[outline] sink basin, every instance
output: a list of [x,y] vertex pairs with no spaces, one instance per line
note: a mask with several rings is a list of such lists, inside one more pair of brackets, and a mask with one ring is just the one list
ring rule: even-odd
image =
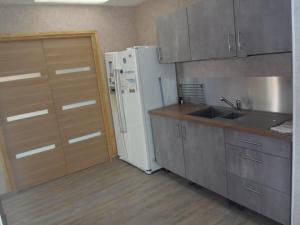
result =
[[224,108],[212,107],[207,107],[207,108],[194,112],[187,114],[193,116],[208,118],[211,119],[218,118],[223,119],[234,120],[244,116],[244,114],[232,111],[232,110]]
[[208,108],[198,111],[190,113],[188,115],[201,117],[213,119],[213,118],[220,117],[227,115],[227,114],[231,112],[229,111],[228,113],[228,110],[224,110],[218,109],[214,107],[208,107]]
[[243,116],[244,116],[244,114],[238,113],[232,112],[234,113],[232,113],[222,116],[222,118],[227,119],[231,119],[232,120],[237,119]]

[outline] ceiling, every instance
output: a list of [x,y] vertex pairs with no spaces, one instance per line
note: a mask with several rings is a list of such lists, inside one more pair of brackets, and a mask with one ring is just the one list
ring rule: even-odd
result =
[[[102,5],[122,6],[135,6],[147,0],[108,0],[110,1]],[[35,0],[0,0],[0,4],[35,4],[34,1]]]

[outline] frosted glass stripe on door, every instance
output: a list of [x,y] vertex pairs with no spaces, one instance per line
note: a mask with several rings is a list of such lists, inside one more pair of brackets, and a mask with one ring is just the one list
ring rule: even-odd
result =
[[48,151],[52,150],[56,148],[56,145],[54,144],[52,145],[50,145],[39,148],[33,149],[29,151],[24,152],[16,155],[16,159],[19,159],[31,156],[37,154]]
[[16,115],[15,116],[7,117],[7,122],[11,122],[19,120],[26,119],[39,116],[48,114],[50,112],[47,109],[46,110],[42,110],[28,113]]
[[8,82],[13,81],[21,80],[30,79],[37,78],[42,76],[41,73],[30,73],[28,74],[21,74],[17,75],[9,76],[0,77],[0,83]]
[[62,109],[63,111],[73,109],[80,108],[86,106],[88,106],[96,104],[96,100],[87,100],[89,101],[85,101],[72,104],[62,106]]
[[93,133],[83,136],[72,139],[71,138],[68,142],[69,144],[73,144],[79,142],[80,142],[94,138],[102,135],[102,133],[100,132],[97,132]]
[[90,67],[79,67],[75,68],[71,68],[58,70],[55,71],[56,75],[60,75],[72,73],[86,72],[90,71]]

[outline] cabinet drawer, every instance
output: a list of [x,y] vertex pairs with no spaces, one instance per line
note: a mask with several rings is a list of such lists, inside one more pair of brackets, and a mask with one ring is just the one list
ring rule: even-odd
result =
[[290,224],[290,199],[289,195],[285,194],[248,180],[232,174],[228,172],[228,198],[231,200],[249,208],[270,218],[276,221],[286,225]]
[[29,188],[63,176],[66,174],[66,168],[65,164],[64,153],[59,143],[55,143],[54,148],[46,151],[35,153],[31,150],[31,154],[25,155],[23,152],[23,156],[17,159],[16,158],[11,160],[13,169],[14,179],[17,190],[21,190]]
[[62,147],[64,147],[65,158],[67,163],[68,172],[70,173],[82,170],[88,168],[97,164],[102,163],[108,160],[107,147],[106,139],[105,136],[99,136],[101,137],[96,137],[89,139],[73,143],[74,144],[66,144]]
[[256,135],[255,134],[245,133],[239,131],[227,130],[229,129],[225,130],[225,143],[230,144],[241,147],[247,148],[274,155],[291,159],[291,143],[286,141],[267,137]]
[[291,161],[288,159],[276,156],[265,154],[264,153],[226,144],[227,170],[229,172],[239,176],[245,178],[252,180],[258,183],[283,192],[289,194],[290,194],[291,184]]

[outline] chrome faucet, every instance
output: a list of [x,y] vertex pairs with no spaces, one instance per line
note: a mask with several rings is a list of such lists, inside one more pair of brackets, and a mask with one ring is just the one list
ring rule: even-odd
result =
[[222,97],[221,96],[220,101],[224,102],[235,110],[240,111],[242,110],[242,104],[240,99],[236,99],[235,105],[230,101],[224,97]]

